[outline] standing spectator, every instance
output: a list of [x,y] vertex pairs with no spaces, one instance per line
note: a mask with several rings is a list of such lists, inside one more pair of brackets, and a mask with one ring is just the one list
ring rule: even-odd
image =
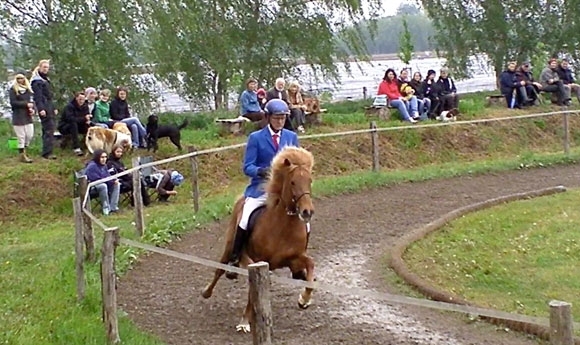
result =
[[571,98],[570,100],[569,94],[564,85],[558,74],[558,63],[555,58],[550,59],[547,67],[543,69],[540,75],[540,82],[542,86],[542,90],[545,92],[554,93],[557,97],[557,104],[560,106],[569,105]]
[[12,110],[12,124],[18,140],[18,148],[20,156],[22,162],[28,163],[32,163],[32,161],[27,155],[26,149],[29,145],[33,137],[34,131],[33,121],[32,117],[34,113],[33,92],[29,82],[23,74],[17,74],[14,79],[14,83],[9,91],[9,97]]
[[397,108],[404,121],[408,121],[412,123],[416,123],[419,116],[418,114],[416,98],[414,98],[408,103],[411,103],[410,107],[413,115],[412,118],[409,114],[409,110],[406,101],[400,93],[395,71],[390,67],[385,73],[383,80],[380,84],[378,90],[377,95],[386,95],[390,106]]
[[133,148],[138,148],[136,147],[145,148],[146,146],[146,129],[141,123],[138,118],[132,117],[130,113],[127,101],[127,88],[121,87],[117,89],[116,97],[115,97],[110,104],[110,116],[112,120],[122,122],[128,125],[131,134],[133,143],[132,144]]
[[559,75],[565,86],[569,88],[571,92],[575,93],[578,100],[580,103],[580,85],[576,83],[576,82],[569,67],[569,63],[567,59],[562,59],[559,69]]
[[288,90],[288,96],[290,112],[290,121],[294,121],[296,123],[298,132],[304,133],[305,118],[305,114],[306,106],[302,97],[300,84],[296,81],[292,81],[289,85]]
[[441,100],[442,106],[442,111],[447,111],[453,109],[458,109],[459,105],[459,101],[456,88],[453,79],[449,76],[447,67],[440,70],[440,76],[437,82],[439,85],[439,95]]
[[114,123],[110,118],[110,105],[108,101],[110,97],[111,92],[107,89],[100,90],[99,100],[95,102],[95,107],[93,121],[96,125],[107,128],[112,128]]
[[257,82],[254,78],[249,78],[246,82],[246,90],[244,90],[240,96],[240,115],[247,118],[253,122],[258,122],[262,123],[264,119],[264,112],[261,107],[258,98],[256,90],[257,88]]
[[433,70],[428,70],[427,75],[425,79],[422,84],[422,90],[424,97],[429,99],[431,102],[430,113],[429,117],[434,120],[440,114],[441,110],[441,103],[439,95],[439,87],[435,80],[436,72]]
[[46,159],[57,159],[53,154],[54,144],[54,134],[56,127],[56,116],[58,112],[53,102],[53,97],[49,78],[48,77],[50,66],[49,60],[40,60],[38,64],[32,72],[31,83],[31,87],[33,91],[34,98],[34,102],[40,118],[42,129],[42,140],[43,146],[41,156]]
[[80,134],[86,134],[90,125],[92,116],[90,115],[84,92],[77,92],[74,97],[65,107],[58,126],[59,130],[63,136],[68,136],[72,139],[73,151],[78,157],[83,155],[79,138]]
[[[100,183],[93,187],[98,191],[103,213],[105,216],[119,211],[118,205],[120,190],[120,183],[118,179]],[[94,151],[92,160],[87,165],[85,171],[88,182],[93,182],[112,176],[109,172],[106,164],[108,156],[106,152],[100,148]]]

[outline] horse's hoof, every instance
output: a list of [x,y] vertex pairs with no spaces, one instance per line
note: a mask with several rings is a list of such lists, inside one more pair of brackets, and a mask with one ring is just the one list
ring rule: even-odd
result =
[[250,332],[250,325],[246,323],[241,323],[236,326],[236,330],[237,332],[248,333]]
[[206,289],[203,290],[201,296],[202,294],[202,297],[206,299],[211,297],[212,295],[212,291],[206,288]]
[[226,272],[225,275],[227,279],[234,280],[238,278],[238,274],[234,272]]
[[304,310],[308,308],[311,304],[311,300],[307,301],[309,302],[304,301],[304,300],[301,294],[299,295],[298,304],[299,308]]

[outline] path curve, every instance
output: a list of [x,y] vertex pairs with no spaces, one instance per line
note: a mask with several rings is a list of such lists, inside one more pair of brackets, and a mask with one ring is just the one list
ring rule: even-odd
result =
[[[580,171],[577,165],[571,165],[402,184],[382,188],[366,192],[316,200],[316,216],[312,223],[312,232],[309,253],[315,258],[317,279],[334,285],[366,288],[386,292],[397,292],[385,282],[386,251],[399,238],[413,229],[433,221],[448,211],[494,197],[560,185],[570,188],[580,186]],[[538,340],[481,322],[469,323],[463,315],[407,306],[390,306],[380,301],[335,295],[321,291],[315,291],[313,304],[307,311],[298,310],[296,303],[299,290],[275,285],[272,289],[275,343],[288,345],[307,343],[313,345],[344,344],[434,344],[449,345],[500,344],[511,345],[538,344]],[[243,279],[233,282],[225,279],[219,282],[212,298],[205,300],[200,296],[201,289],[211,279],[212,269],[157,254],[152,254],[140,260],[119,282],[119,303],[140,328],[158,336],[168,344],[252,344],[251,335],[235,334],[235,328],[245,304],[247,285]],[[172,244],[171,249],[212,259],[218,259],[222,245],[224,221],[184,236],[182,240]],[[284,270],[277,273],[289,277],[289,272]]]

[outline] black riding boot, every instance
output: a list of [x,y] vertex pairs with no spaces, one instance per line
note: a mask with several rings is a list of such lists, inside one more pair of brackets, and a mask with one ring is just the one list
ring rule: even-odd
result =
[[[247,231],[238,226],[236,232],[233,247],[228,264],[229,266],[239,267],[239,263],[242,250],[245,243],[247,235]],[[237,273],[233,272],[226,272],[226,277],[229,279],[237,279]]]

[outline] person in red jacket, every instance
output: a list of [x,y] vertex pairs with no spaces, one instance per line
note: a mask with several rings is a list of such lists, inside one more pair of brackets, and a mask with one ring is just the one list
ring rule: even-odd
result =
[[[419,118],[417,101],[416,97],[413,97],[407,102],[401,94],[399,90],[399,87],[394,69],[389,68],[385,73],[383,80],[379,85],[377,95],[387,95],[389,106],[397,108],[404,121],[408,121],[412,123],[416,123],[418,118]],[[409,116],[409,111],[413,115]]]

